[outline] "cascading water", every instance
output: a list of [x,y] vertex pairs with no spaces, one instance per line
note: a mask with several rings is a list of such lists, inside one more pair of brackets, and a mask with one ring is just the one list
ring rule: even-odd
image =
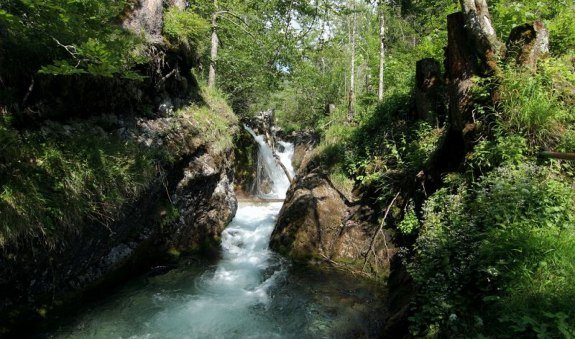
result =
[[[257,169],[255,185],[255,194],[261,198],[268,199],[284,199],[290,184],[290,180],[282,167],[278,162],[271,147],[267,144],[263,135],[257,135],[251,128],[244,126],[246,130],[250,133],[258,144],[259,149]],[[276,152],[280,161],[289,173],[289,177],[293,178],[294,172],[291,160],[294,150],[293,144],[281,141],[279,141],[281,148]]]
[[[250,131],[260,146],[260,156],[262,167],[273,183],[271,192],[261,193],[260,198],[273,198],[273,202],[261,202],[247,201],[241,202],[235,218],[222,234],[222,257],[213,268],[182,267],[163,275],[135,282],[108,300],[87,311],[69,324],[48,337],[65,338],[89,337],[94,338],[303,338],[360,336],[367,337],[375,335],[369,324],[374,309],[372,292],[366,293],[359,282],[336,276],[329,276],[336,273],[315,271],[311,272],[293,270],[286,261],[268,249],[269,240],[282,203],[274,200],[284,196],[289,184],[285,171],[278,164],[264,138]],[[279,141],[278,157],[293,177],[291,157],[294,145]]]

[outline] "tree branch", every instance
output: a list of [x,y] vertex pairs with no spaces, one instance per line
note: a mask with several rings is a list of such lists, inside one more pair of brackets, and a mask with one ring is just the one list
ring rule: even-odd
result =
[[[381,223],[378,230],[377,231],[374,235],[370,243],[368,250],[366,254],[362,271],[366,271],[365,270],[369,257],[369,255],[372,251],[374,254],[374,258],[376,258],[376,255],[374,249],[374,245],[377,238],[377,237],[382,230],[385,223],[385,221],[391,209],[391,208],[399,196],[401,192],[400,190],[395,196],[390,203],[387,208]],[[385,233],[384,235],[384,242],[386,249],[388,249],[387,244],[387,242],[385,238]],[[389,261],[389,257],[387,257],[388,263]]]

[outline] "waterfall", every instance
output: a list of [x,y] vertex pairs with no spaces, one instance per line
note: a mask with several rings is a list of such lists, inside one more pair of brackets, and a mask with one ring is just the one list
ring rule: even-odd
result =
[[251,134],[258,145],[258,161],[256,173],[255,187],[253,193],[259,197],[265,199],[284,199],[287,191],[290,185],[290,181],[285,172],[287,171],[292,179],[295,174],[291,161],[294,151],[294,145],[290,143],[282,141],[277,142],[280,146],[276,152],[279,160],[286,170],[285,171],[275,158],[273,150],[266,142],[263,135],[258,135],[250,128],[244,125],[244,128]]
[[285,170],[281,167],[263,137],[246,128],[258,143],[260,151],[258,169],[261,183],[270,187],[258,186],[259,196],[274,201],[241,200],[235,217],[221,235],[221,258],[214,266],[181,267],[161,276],[151,277],[130,286],[100,306],[92,307],[75,321],[46,337],[55,338],[264,338],[320,338],[343,337],[377,337],[377,333],[367,333],[361,319],[377,313],[372,299],[365,299],[377,293],[360,291],[354,296],[358,281],[347,281],[342,276],[330,277],[324,272],[291,270],[289,262],[271,251],[268,245],[282,202],[274,200],[284,197],[289,185],[286,172],[293,176],[291,157],[294,151],[293,144],[279,141],[276,153]]

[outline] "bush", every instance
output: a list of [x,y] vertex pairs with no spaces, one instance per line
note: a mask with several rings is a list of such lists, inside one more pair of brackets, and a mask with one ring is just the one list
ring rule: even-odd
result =
[[164,15],[164,22],[163,31],[164,35],[174,43],[181,44],[194,49],[200,54],[203,47],[201,43],[207,35],[210,27],[208,22],[199,15],[188,9],[186,10],[181,10],[176,7],[170,7]]
[[416,312],[412,320],[414,332],[446,336],[495,335],[499,337],[533,336],[548,337],[569,337],[575,334],[575,311],[572,307],[575,300],[575,190],[544,168],[528,165],[506,165],[497,169],[472,186],[459,186],[456,190],[445,188],[435,193],[425,205],[422,231],[416,244],[414,257],[409,269],[418,291]]

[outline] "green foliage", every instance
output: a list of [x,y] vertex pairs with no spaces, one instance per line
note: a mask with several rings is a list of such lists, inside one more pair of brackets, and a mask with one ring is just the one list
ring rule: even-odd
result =
[[417,241],[415,258],[408,268],[416,284],[418,306],[413,321],[415,334],[434,328],[439,336],[482,334],[513,337],[545,333],[549,337],[556,337],[566,333],[573,333],[575,316],[571,306],[575,300],[575,250],[575,205],[573,188],[543,168],[530,165],[506,165],[495,170],[473,186],[459,186],[455,191],[445,188],[438,191],[426,202],[422,232]]
[[[434,128],[425,122],[413,122],[388,116],[394,111],[385,111],[389,109],[395,109],[383,104],[374,116],[356,129],[350,142],[347,160],[349,173],[359,182],[363,185],[388,186],[391,178],[400,173],[404,175],[414,175],[420,171],[433,154],[443,133],[442,129]],[[397,102],[401,108],[401,103]]]
[[412,204],[409,204],[406,209],[403,219],[398,223],[397,227],[400,231],[402,233],[406,235],[412,234],[419,229],[420,225],[419,219],[418,219]]
[[526,137],[531,144],[552,145],[558,140],[564,125],[572,122],[575,117],[573,108],[563,100],[563,96],[555,84],[562,83],[569,88],[575,88],[575,83],[570,76],[565,77],[561,74],[567,74],[555,60],[550,60],[541,64],[541,71],[536,74],[532,74],[525,70],[510,67],[506,69],[499,90],[501,97],[501,121],[504,127],[511,132],[519,133]]
[[518,165],[526,161],[529,151],[526,139],[519,135],[502,135],[499,131],[493,140],[487,139],[480,140],[474,148],[473,152],[468,155],[466,160],[468,165],[472,168],[485,172],[491,170],[504,163],[507,164]]
[[0,125],[0,139],[2,143],[0,150],[0,216],[0,247],[22,237],[37,237],[49,244],[71,232],[78,232],[80,227],[89,223],[97,223],[107,226],[114,218],[123,204],[138,196],[148,185],[154,177],[153,154],[145,151],[135,144],[109,136],[103,136],[97,131],[81,125],[74,127],[80,129],[71,135],[61,126],[55,125],[37,132],[18,132],[5,123]]
[[176,7],[170,7],[164,15],[164,21],[163,32],[172,42],[190,47],[197,51],[200,54],[205,47],[205,43],[204,42],[209,32],[209,23],[198,14],[189,9],[181,10]]
[[555,55],[569,54],[573,55],[575,48],[575,23],[569,13],[573,13],[575,10],[575,5],[572,1],[571,4],[566,4],[552,20],[548,22],[548,28],[551,36],[550,43],[551,50]]
[[4,57],[0,60],[4,66],[17,63],[27,72],[37,72],[53,75],[64,75],[87,74],[108,77],[117,75],[135,79],[142,78],[132,70],[135,65],[147,61],[140,47],[143,43],[142,39],[133,35],[117,26],[117,20],[126,8],[126,1],[104,0],[93,1],[75,0],[66,1],[48,0],[11,0],[0,5],[0,27],[6,34],[3,49]]

